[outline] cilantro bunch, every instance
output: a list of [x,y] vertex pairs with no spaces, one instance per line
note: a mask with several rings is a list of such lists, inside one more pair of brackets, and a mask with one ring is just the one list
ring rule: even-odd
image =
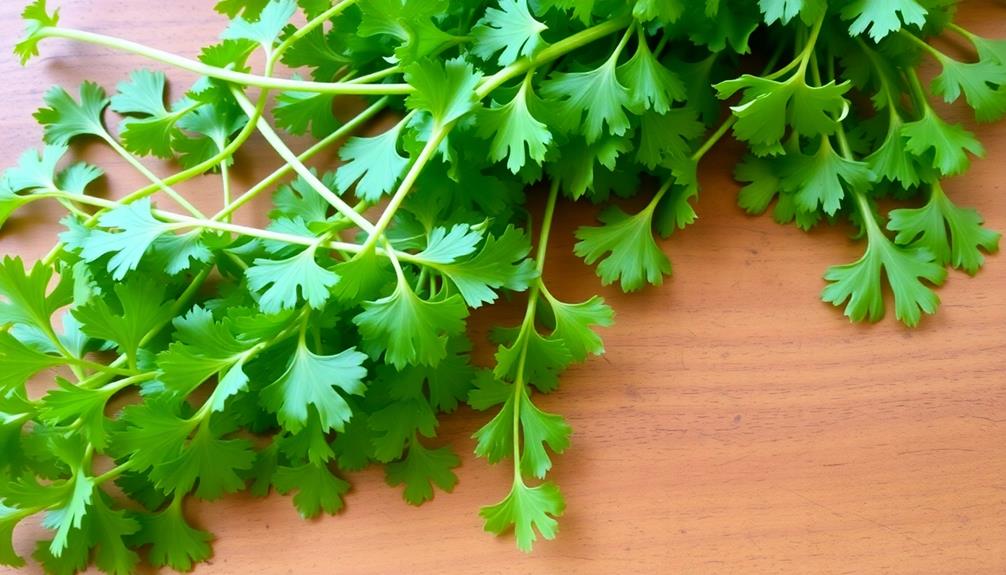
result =
[[[222,0],[215,7],[232,19],[219,41],[192,59],[133,42],[61,26],[58,13],[37,0],[25,8],[26,33],[15,50],[24,62],[38,54],[40,41],[57,37],[121,50],[203,76],[177,102],[166,101],[166,75],[141,68],[124,77],[111,95],[95,83],[49,90],[36,117],[44,128],[44,146],[27,150],[0,180],[0,224],[27,203],[52,200],[65,207],[64,230],[49,255],[32,265],[8,256],[0,265],[0,564],[22,565],[10,541],[15,524],[36,513],[53,533],[33,554],[51,573],[73,573],[93,563],[106,573],[132,573],[144,548],[149,564],[184,570],[209,557],[211,535],[188,523],[182,505],[187,496],[211,500],[236,491],[288,493],[304,518],[339,512],[349,485],[338,473],[379,463],[409,503],[420,504],[456,484],[458,456],[436,440],[438,418],[465,403],[490,415],[475,435],[478,456],[514,466],[510,491],[480,512],[490,533],[514,531],[518,548],[529,552],[536,537],[553,538],[566,502],[547,473],[571,440],[565,418],[539,409],[535,397],[554,391],[565,368],[604,351],[597,329],[612,324],[613,313],[600,296],[574,303],[558,299],[543,280],[552,221],[567,199],[604,205],[598,226],[579,228],[575,250],[606,284],[632,291],[661,282],[672,266],[657,241],[692,224],[699,190],[697,167],[709,150],[729,133],[747,145],[747,155],[736,168],[741,208],[805,228],[850,219],[865,242],[861,260],[827,269],[822,297],[857,322],[883,316],[885,283],[893,293],[896,317],[911,327],[939,306],[934,290],[952,266],[974,275],[1000,241],[974,210],[956,205],[941,184],[984,152],[972,133],[941,118],[932,102],[964,100],[981,122],[1006,116],[1006,41],[985,39],[954,24],[954,3],[943,0],[497,0],[462,2],[437,0]],[[526,292],[524,321],[492,332],[498,348],[492,368],[474,367],[465,326],[469,311],[516,292]],[[150,182],[115,201],[91,193],[103,169],[73,160],[70,145],[82,139],[102,141]],[[248,190],[235,190],[229,173],[237,151],[257,132],[286,163]],[[267,227],[233,224],[232,215],[263,192],[274,197]],[[172,186],[198,177],[203,194],[218,194],[219,211],[205,214]],[[974,45],[976,58],[960,61],[926,42],[943,34]],[[320,151],[337,145],[342,164],[318,172],[305,164]],[[158,176],[143,164],[144,156],[173,160],[180,171]],[[366,137],[361,130],[379,114],[398,120],[383,133]],[[313,136],[317,143],[298,153],[286,146],[282,133]],[[916,69],[928,58],[942,70],[927,88]],[[530,194],[547,197],[540,219],[523,208]],[[619,199],[642,194],[642,208],[628,214]],[[59,375],[42,387],[28,381],[49,369]],[[248,62],[257,51],[265,63],[256,70]],[[903,206],[882,212],[881,198]],[[113,129],[108,110],[123,118]]]

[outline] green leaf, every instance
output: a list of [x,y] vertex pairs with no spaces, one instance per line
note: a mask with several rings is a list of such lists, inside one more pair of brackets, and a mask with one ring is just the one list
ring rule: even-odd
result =
[[458,42],[463,39],[444,32],[434,23],[434,19],[440,19],[448,10],[449,4],[447,0],[427,0],[423,2],[416,2],[405,0],[361,0],[358,4],[362,13],[362,19],[355,33],[363,38],[378,35],[389,35],[399,40],[401,44],[395,51],[395,58],[405,63],[413,62],[433,53],[446,44]]
[[859,35],[869,30],[869,35],[877,43],[892,32],[901,30],[903,22],[905,26],[913,25],[921,27],[925,25],[926,21],[927,10],[915,0],[854,0],[841,9],[841,17],[846,20],[854,19],[849,29],[850,34],[854,36]]
[[910,327],[916,326],[923,311],[930,314],[934,313],[939,304],[939,298],[921,279],[940,286],[946,277],[946,269],[934,261],[934,254],[923,248],[904,248],[896,245],[886,237],[876,224],[871,214],[865,214],[868,243],[864,256],[854,263],[828,268],[824,278],[831,283],[822,291],[822,299],[839,307],[848,300],[844,314],[854,321],[876,321],[884,315],[881,273],[883,269],[894,296],[896,317]]
[[626,133],[630,125],[625,109],[632,105],[633,96],[627,87],[622,84],[618,77],[617,58],[610,58],[594,70],[583,72],[555,73],[542,85],[542,94],[547,98],[557,100],[554,123],[557,129],[564,133],[583,133],[588,144],[598,141],[607,125],[607,132],[614,136],[620,136]]
[[139,545],[151,545],[146,557],[153,567],[167,566],[176,571],[185,572],[191,571],[195,564],[209,559],[213,555],[210,543],[214,537],[209,533],[192,527],[185,519],[180,503],[173,503],[159,513],[138,515],[141,530],[134,536],[135,543]]
[[781,179],[772,161],[752,155],[747,155],[744,159],[735,169],[734,177],[737,181],[747,184],[740,191],[738,197],[738,205],[750,214],[760,214],[764,213],[781,188]]
[[520,464],[523,472],[540,479],[544,477],[553,465],[545,447],[558,454],[562,453],[568,448],[571,429],[562,416],[544,412],[534,405],[525,389],[522,393],[520,416],[523,444]]
[[416,89],[406,100],[407,107],[429,113],[433,118],[436,125],[442,126],[458,119],[476,108],[475,90],[481,78],[471,64],[459,57],[442,62],[431,60],[423,60],[410,65],[405,70],[405,80]]
[[103,452],[107,445],[107,435],[104,412],[108,401],[115,392],[102,389],[90,389],[73,384],[60,377],[56,377],[57,388],[50,390],[42,399],[42,407],[39,414],[39,419],[52,424],[58,424],[66,422],[73,424],[79,419],[79,424],[88,441],[99,452]]
[[329,135],[339,127],[339,123],[333,113],[335,94],[315,94],[307,92],[283,92],[276,97],[277,104],[272,111],[277,125],[293,134],[304,135],[310,128],[310,134],[315,138],[321,139]]
[[71,312],[80,323],[82,331],[90,337],[115,342],[120,353],[127,354],[131,363],[135,363],[140,343],[153,328],[166,324],[172,315],[172,301],[163,301],[166,286],[150,278],[140,277],[124,283],[116,284],[113,289],[119,304],[116,308],[111,307],[112,298],[94,297],[84,305],[76,308]]
[[91,504],[95,488],[94,479],[78,471],[71,480],[60,488],[65,494],[61,506],[46,513],[42,522],[42,526],[48,529],[57,531],[48,549],[57,559],[66,547],[68,537],[72,531],[79,530]]
[[261,399],[263,406],[277,414],[280,424],[287,430],[293,433],[300,431],[308,421],[310,405],[317,411],[322,429],[326,432],[333,429],[340,432],[353,415],[350,405],[336,388],[345,394],[362,396],[366,388],[362,381],[368,371],[362,366],[367,356],[351,348],[334,355],[326,356],[314,354],[302,340],[289,359],[286,370],[278,379],[262,390]]
[[46,5],[46,0],[34,0],[22,10],[21,17],[26,25],[24,35],[14,47],[14,52],[19,58],[21,64],[25,65],[29,59],[39,54],[38,43],[41,39],[38,34],[41,29],[47,27],[57,27],[59,19],[59,9],[55,10],[49,15]]
[[24,384],[37,373],[43,370],[66,363],[64,359],[39,352],[24,345],[7,331],[1,331],[0,336],[0,362],[3,366],[3,371],[0,375],[0,392],[6,394],[23,389]]
[[497,298],[496,290],[504,288],[514,291],[524,291],[537,276],[533,262],[527,259],[530,249],[530,243],[522,231],[509,225],[499,237],[488,234],[481,250],[469,258],[447,264],[433,266],[448,277],[461,294],[468,306],[474,308],[480,307],[484,304],[494,302]]
[[43,100],[48,107],[40,109],[33,115],[44,128],[44,140],[47,144],[66,146],[73,138],[84,135],[92,135],[101,138],[109,138],[102,120],[103,110],[111,103],[104,90],[93,82],[83,82],[79,89],[80,101],[79,103],[61,87],[55,86],[49,89],[44,96]]
[[23,519],[24,515],[22,511],[18,509],[5,506],[1,501],[0,503],[0,565],[4,565],[12,567],[23,567],[26,563],[16,552],[13,546],[13,532],[18,523]]
[[663,114],[669,111],[674,102],[686,100],[685,83],[673,72],[661,64],[653,54],[648,45],[644,34],[640,28],[638,35],[638,46],[632,58],[617,68],[618,80],[629,90],[631,106],[637,110],[652,110],[658,114]]
[[445,357],[448,338],[463,332],[468,311],[461,297],[454,295],[438,300],[423,300],[415,293],[406,281],[402,278],[392,294],[375,301],[362,302],[363,311],[357,315],[353,319],[365,341],[375,349],[385,351],[385,361],[400,369],[409,364],[435,365]]
[[939,184],[932,184],[929,202],[924,207],[913,209],[899,209],[891,211],[887,228],[898,233],[895,240],[898,244],[922,247],[934,255],[936,262],[945,265],[949,264],[974,276],[984,263],[983,250],[988,253],[997,253],[1001,234],[982,227],[982,218],[975,209],[957,207],[947,196]]
[[100,226],[107,229],[117,229],[117,233],[98,229],[90,232],[84,241],[81,257],[88,262],[93,262],[108,254],[113,254],[106,265],[114,280],[122,280],[128,272],[135,270],[147,252],[158,238],[172,230],[172,225],[159,221],[153,217],[150,198],[143,198],[130,204],[121,205],[102,215],[98,221]]
[[55,191],[61,189],[57,184],[57,171],[56,166],[69,149],[65,146],[46,145],[40,152],[33,149],[25,151],[19,158],[18,165],[5,171],[4,175],[10,191],[16,192],[29,190]]
[[219,375],[218,383],[210,399],[213,411],[223,411],[227,398],[247,389],[248,377],[243,370],[246,354],[254,342],[234,335],[229,321],[215,322],[211,313],[197,305],[188,314],[174,319],[175,339],[157,358],[157,365],[161,372],[159,379],[169,391],[177,392],[181,397],[186,397],[200,385],[214,375]]
[[906,140],[903,136],[903,129],[904,125],[899,117],[891,111],[892,115],[890,128],[882,143],[869,155],[864,159],[879,181],[885,180],[898,183],[907,189],[915,186],[921,181],[913,155],[908,152]]
[[685,10],[685,0],[636,0],[633,7],[633,16],[641,22],[648,22],[654,20],[658,20],[665,23],[672,23],[678,20]]
[[966,171],[970,164],[968,152],[978,157],[984,157],[984,148],[974,135],[959,124],[947,124],[931,108],[927,108],[925,113],[921,119],[904,125],[901,132],[906,139],[905,149],[939,170],[942,175],[947,176],[960,174]]
[[974,63],[960,62],[947,57],[939,57],[942,68],[941,73],[932,80],[931,88],[935,94],[942,96],[945,102],[954,103],[963,92],[968,105],[975,111],[976,119],[982,122],[996,121],[1006,116],[1006,66],[985,60]]
[[786,191],[794,193],[797,205],[801,210],[810,212],[817,210],[820,204],[828,215],[833,215],[838,211],[845,196],[846,188],[862,192],[867,190],[875,177],[865,163],[845,158],[836,152],[827,137],[822,137],[817,152],[812,155],[792,154],[785,158],[781,184]]
[[496,363],[494,374],[498,379],[514,382],[519,381],[532,384],[541,392],[549,393],[558,387],[558,375],[572,363],[573,357],[563,341],[556,335],[542,336],[532,324],[526,322],[517,330],[497,330],[492,334],[494,341],[500,344],[495,355]]
[[671,274],[671,263],[655,241],[652,229],[653,207],[648,207],[631,217],[615,206],[603,211],[599,218],[604,225],[596,227],[581,227],[575,232],[579,241],[573,249],[590,266],[600,260],[596,271],[605,286],[619,280],[623,291],[629,292],[641,289],[647,282],[654,285],[662,284],[664,275]]
[[594,326],[607,327],[613,324],[614,312],[600,296],[593,296],[585,301],[573,304],[560,301],[545,290],[545,295],[554,318],[554,329],[552,336],[561,340],[571,356],[572,361],[583,361],[589,354],[600,355],[605,351],[602,340],[592,328]]
[[293,497],[294,504],[301,516],[306,519],[317,517],[323,512],[333,515],[339,512],[344,506],[343,496],[348,492],[350,484],[335,476],[323,465],[306,464],[298,467],[279,467],[272,480],[278,492],[285,495],[295,490],[299,492]]
[[120,82],[117,86],[117,94],[111,98],[111,109],[119,114],[139,116],[134,118],[128,118],[122,123],[121,136],[123,146],[128,150],[140,155],[152,154],[161,158],[173,158],[172,142],[181,135],[175,124],[182,114],[170,112],[164,104],[165,86],[166,79],[164,73],[145,70],[138,70],[133,72],[127,82]]
[[537,537],[535,530],[546,539],[553,539],[557,532],[557,522],[555,517],[561,516],[565,508],[565,502],[557,486],[549,481],[533,488],[518,480],[514,484],[509,494],[497,504],[484,507],[479,511],[485,522],[484,530],[499,535],[506,531],[512,526],[515,533],[518,548],[525,552],[530,552]]
[[418,505],[433,499],[434,493],[433,489],[434,485],[446,492],[451,492],[458,481],[453,469],[460,465],[460,460],[449,446],[432,449],[427,449],[418,440],[412,440],[404,459],[386,465],[386,481],[391,486],[404,485],[403,497],[409,504]]
[[415,257],[434,264],[451,264],[475,251],[476,247],[482,238],[481,232],[474,230],[467,224],[456,224],[448,230],[443,227],[436,227],[429,234],[426,248]]
[[801,76],[795,75],[783,82],[745,74],[739,78],[722,82],[715,86],[720,99],[728,99],[739,91],[743,92],[740,104],[730,107],[737,119],[733,132],[738,138],[758,147],[777,146],[786,133],[786,127],[790,125],[797,134],[810,137],[833,134],[840,123],[836,118],[845,118],[850,103],[842,96],[852,87],[850,81],[838,85],[833,81],[818,87],[809,86]]
[[296,11],[296,4],[294,0],[271,0],[262,8],[257,18],[253,20],[246,19],[248,14],[235,17],[229,26],[221,35],[221,39],[226,40],[244,39],[259,43],[266,51],[270,51],[285,26]]
[[275,313],[285,309],[293,309],[302,298],[311,308],[321,309],[332,295],[331,289],[340,279],[339,275],[317,264],[315,257],[316,248],[311,247],[294,256],[280,260],[257,258],[245,274],[249,290],[255,293],[265,290],[258,299],[259,306],[265,313]]
[[376,460],[386,463],[401,457],[406,445],[417,433],[427,437],[435,437],[438,421],[428,402],[424,398],[397,400],[370,415],[368,425],[373,434],[372,441],[373,455]]
[[72,301],[72,281],[68,274],[61,276],[52,290],[48,289],[53,275],[53,268],[36,261],[28,271],[20,257],[5,256],[0,264],[0,303],[0,325],[13,324],[20,324],[37,327],[46,332],[51,331],[51,317],[59,309]]
[[208,425],[202,425],[189,443],[176,458],[164,461],[152,469],[150,476],[159,489],[166,492],[187,493],[197,484],[195,495],[201,499],[214,500],[227,493],[231,493],[242,489],[246,484],[239,473],[252,467],[255,456],[249,441],[242,439],[225,440],[213,433]]
[[827,8],[827,0],[758,0],[759,7],[764,15],[764,22],[770,25],[777,21],[787,25],[795,17],[799,15],[805,24],[810,25],[818,19]]
[[198,421],[184,419],[179,416],[179,402],[160,397],[141,404],[131,405],[125,408],[120,419],[122,424],[113,434],[111,440],[112,452],[119,457],[128,457],[134,472],[141,472],[177,458],[181,453],[187,438],[197,425]]
[[527,0],[498,0],[499,8],[486,8],[485,13],[471,32],[476,42],[472,48],[475,54],[484,60],[488,60],[496,53],[502,51],[497,61],[500,66],[507,66],[523,56],[530,57],[546,44],[540,35],[549,28],[534,18],[528,9]]
[[401,178],[409,162],[408,158],[399,154],[398,142],[404,123],[400,122],[392,128],[378,136],[368,137],[352,137],[340,149],[339,154],[344,163],[335,171],[338,190],[348,190],[356,183],[356,197],[371,202],[376,202],[384,195],[390,192]]
[[545,105],[543,101],[535,95],[530,81],[525,81],[511,100],[505,104],[483,109],[479,112],[478,123],[479,136],[492,139],[489,158],[496,163],[507,158],[507,168],[516,175],[524,166],[528,156],[540,166],[553,140],[551,133],[547,125],[536,118],[535,113],[541,116]]
[[90,540],[94,542],[93,557],[95,565],[104,572],[116,575],[128,575],[135,572],[139,561],[139,555],[125,545],[123,538],[136,533],[141,527],[122,510],[112,510],[106,501],[107,497],[101,490],[96,490],[98,496],[94,498],[92,507],[88,515]]
[[235,18],[238,14],[242,14],[250,20],[256,20],[259,16],[269,0],[219,0],[213,8],[218,12],[226,15],[230,18]]

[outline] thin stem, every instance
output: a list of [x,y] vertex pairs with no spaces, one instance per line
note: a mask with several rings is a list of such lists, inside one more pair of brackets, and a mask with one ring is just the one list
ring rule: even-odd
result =
[[372,84],[337,82],[321,82],[281,79],[239,72],[206,64],[134,42],[89,32],[65,28],[43,27],[35,35],[40,38],[61,38],[93,44],[131,53],[201,75],[240,85],[257,87],[267,89],[330,94],[363,95],[407,95],[414,91],[413,87],[407,84]]
[[309,21],[304,26],[297,30],[281,43],[275,50],[276,58],[285,52],[288,48],[325,22],[335,17],[348,8],[358,3],[358,0],[342,0],[336,4]]
[[691,155],[691,160],[697,163],[727,134],[737,120],[737,116],[731,115],[727,120],[723,122],[719,128]]
[[[305,162],[323,150],[351,133],[375,116],[386,107],[389,101],[388,97],[383,97],[372,104],[362,112],[330,134],[297,156],[298,161]],[[224,220],[263,191],[269,188],[279,180],[294,170],[293,165],[285,164],[236,199],[226,208],[219,213],[213,216],[213,220]]]
[[[320,195],[341,213],[365,231],[370,232],[374,229],[373,225],[359,214],[354,211],[352,207],[326,187],[293,153],[263,117],[256,122],[258,130],[285,162],[291,165],[296,172]],[[253,113],[254,108],[243,92],[236,87],[232,87],[231,91],[240,105],[250,117]]]
[[[223,197],[223,210],[227,210],[231,204],[231,190],[228,164],[224,161],[221,165],[222,193]],[[224,217],[224,221],[230,221],[230,215]]]
[[193,215],[197,217],[205,217],[200,211],[186,199],[168,185],[145,166],[113,138],[110,135],[103,138],[117,153],[133,167],[148,179],[159,189],[163,191],[185,209]]

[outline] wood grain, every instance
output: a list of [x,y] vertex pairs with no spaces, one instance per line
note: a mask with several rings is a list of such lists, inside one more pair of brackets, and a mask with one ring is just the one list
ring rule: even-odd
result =
[[[543,408],[565,414],[575,429],[573,446],[557,460],[554,475],[569,501],[557,541],[540,543],[529,557],[515,551],[511,537],[496,539],[482,533],[477,507],[500,499],[508,487],[509,469],[474,459],[471,435],[488,417],[465,409],[445,419],[440,434],[464,456],[457,489],[418,509],[407,506],[376,469],[350,475],[354,487],[343,515],[302,522],[287,499],[237,496],[189,506],[196,523],[216,533],[215,558],[195,573],[295,574],[480,573],[577,573],[1004,574],[1006,564],[1006,262],[995,256],[975,279],[954,271],[939,294],[944,302],[939,314],[910,331],[889,318],[873,326],[852,325],[818,298],[826,265],[855,260],[863,251],[843,226],[806,233],[742,213],[736,206],[737,186],[728,174],[740,148],[727,143],[705,160],[698,223],[665,243],[676,273],[663,287],[628,296],[601,289],[617,312],[617,324],[604,332],[608,355],[569,370],[559,392],[540,400]],[[58,41],[43,44],[43,57],[21,70],[9,53],[20,26],[16,14],[23,1],[0,2],[0,72],[4,111],[0,118],[0,166],[12,165],[23,149],[39,145],[40,130],[30,117],[49,84],[73,86],[86,77],[111,88],[143,61],[102,49]],[[190,56],[215,38],[225,21],[211,14],[209,0],[63,1],[63,20],[74,27],[135,39]],[[1002,183],[1006,158],[1006,124],[972,126],[990,151],[967,175],[946,183],[954,201],[980,209],[993,229],[1006,230],[1006,202]],[[585,298],[598,290],[593,273],[572,255],[572,229],[593,219],[593,207],[563,204],[547,269],[549,284],[564,299]],[[37,205],[11,222],[0,237],[0,251],[37,258],[51,247],[58,211]],[[1006,10],[1000,2],[974,0],[962,5],[962,22],[985,35],[1006,38]],[[118,195],[145,183],[124,163],[91,144],[81,153],[110,172],[108,194]],[[246,188],[280,163],[258,138],[239,155],[238,189]],[[477,313],[471,329],[480,342],[490,324],[517,321],[519,307],[499,306]],[[42,531],[34,521],[16,530],[16,548],[27,555]],[[205,206],[215,206],[216,186],[185,186]],[[328,153],[314,163],[331,168],[334,156]],[[171,73],[183,88],[192,76]],[[246,221],[260,222],[254,209]],[[171,167],[151,164],[161,174]]]

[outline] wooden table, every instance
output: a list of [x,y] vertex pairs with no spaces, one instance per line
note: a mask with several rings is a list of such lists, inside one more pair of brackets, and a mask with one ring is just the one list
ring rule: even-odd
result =
[[[565,414],[575,429],[573,446],[557,460],[554,476],[569,501],[557,541],[540,543],[529,557],[516,551],[511,537],[496,539],[482,532],[477,507],[498,500],[509,486],[509,464],[494,467],[474,458],[471,435],[488,417],[465,409],[444,420],[441,437],[464,455],[457,489],[418,509],[406,505],[376,469],[349,475],[354,487],[344,514],[308,523],[300,520],[287,498],[235,496],[189,507],[195,522],[217,534],[214,559],[195,572],[240,574],[571,573],[1004,574],[1006,563],[1006,260],[994,257],[974,280],[954,271],[939,293],[944,306],[918,329],[908,330],[889,317],[877,325],[852,325],[818,298],[825,266],[857,259],[864,245],[848,240],[848,226],[804,232],[740,212],[729,170],[740,149],[728,143],[705,160],[698,223],[665,243],[676,273],[663,287],[627,297],[610,288],[601,291],[617,311],[617,324],[604,332],[608,355],[569,370],[558,393],[539,400],[544,408]],[[0,165],[11,166],[23,149],[39,146],[41,132],[30,116],[50,83],[73,87],[85,78],[110,88],[145,61],[89,46],[49,40],[26,71],[10,55],[22,0],[0,2],[0,73],[4,111],[0,121]],[[137,40],[190,56],[215,38],[226,22],[210,13],[210,0],[63,1],[62,17],[67,25]],[[954,201],[979,208],[992,228],[1005,230],[1006,124],[973,127],[990,151],[966,176],[946,183]],[[593,219],[592,207],[563,205],[547,274],[552,290],[569,299],[585,298],[598,290],[591,271],[571,253],[573,228]],[[36,258],[48,250],[57,231],[55,211],[36,204],[3,229],[0,251]],[[986,36],[1006,37],[1006,10],[1000,2],[974,0],[961,8],[963,23]],[[237,188],[247,187],[280,163],[264,143],[257,139],[240,154]],[[82,153],[111,173],[111,195],[145,183],[127,166],[92,143]],[[516,321],[519,308],[502,306],[477,313],[472,330],[481,342],[490,323]],[[26,555],[42,532],[36,521],[18,528],[15,547]],[[314,163],[332,167],[332,153]],[[183,87],[192,76],[172,73]],[[164,174],[171,168],[154,162],[149,165]]]

